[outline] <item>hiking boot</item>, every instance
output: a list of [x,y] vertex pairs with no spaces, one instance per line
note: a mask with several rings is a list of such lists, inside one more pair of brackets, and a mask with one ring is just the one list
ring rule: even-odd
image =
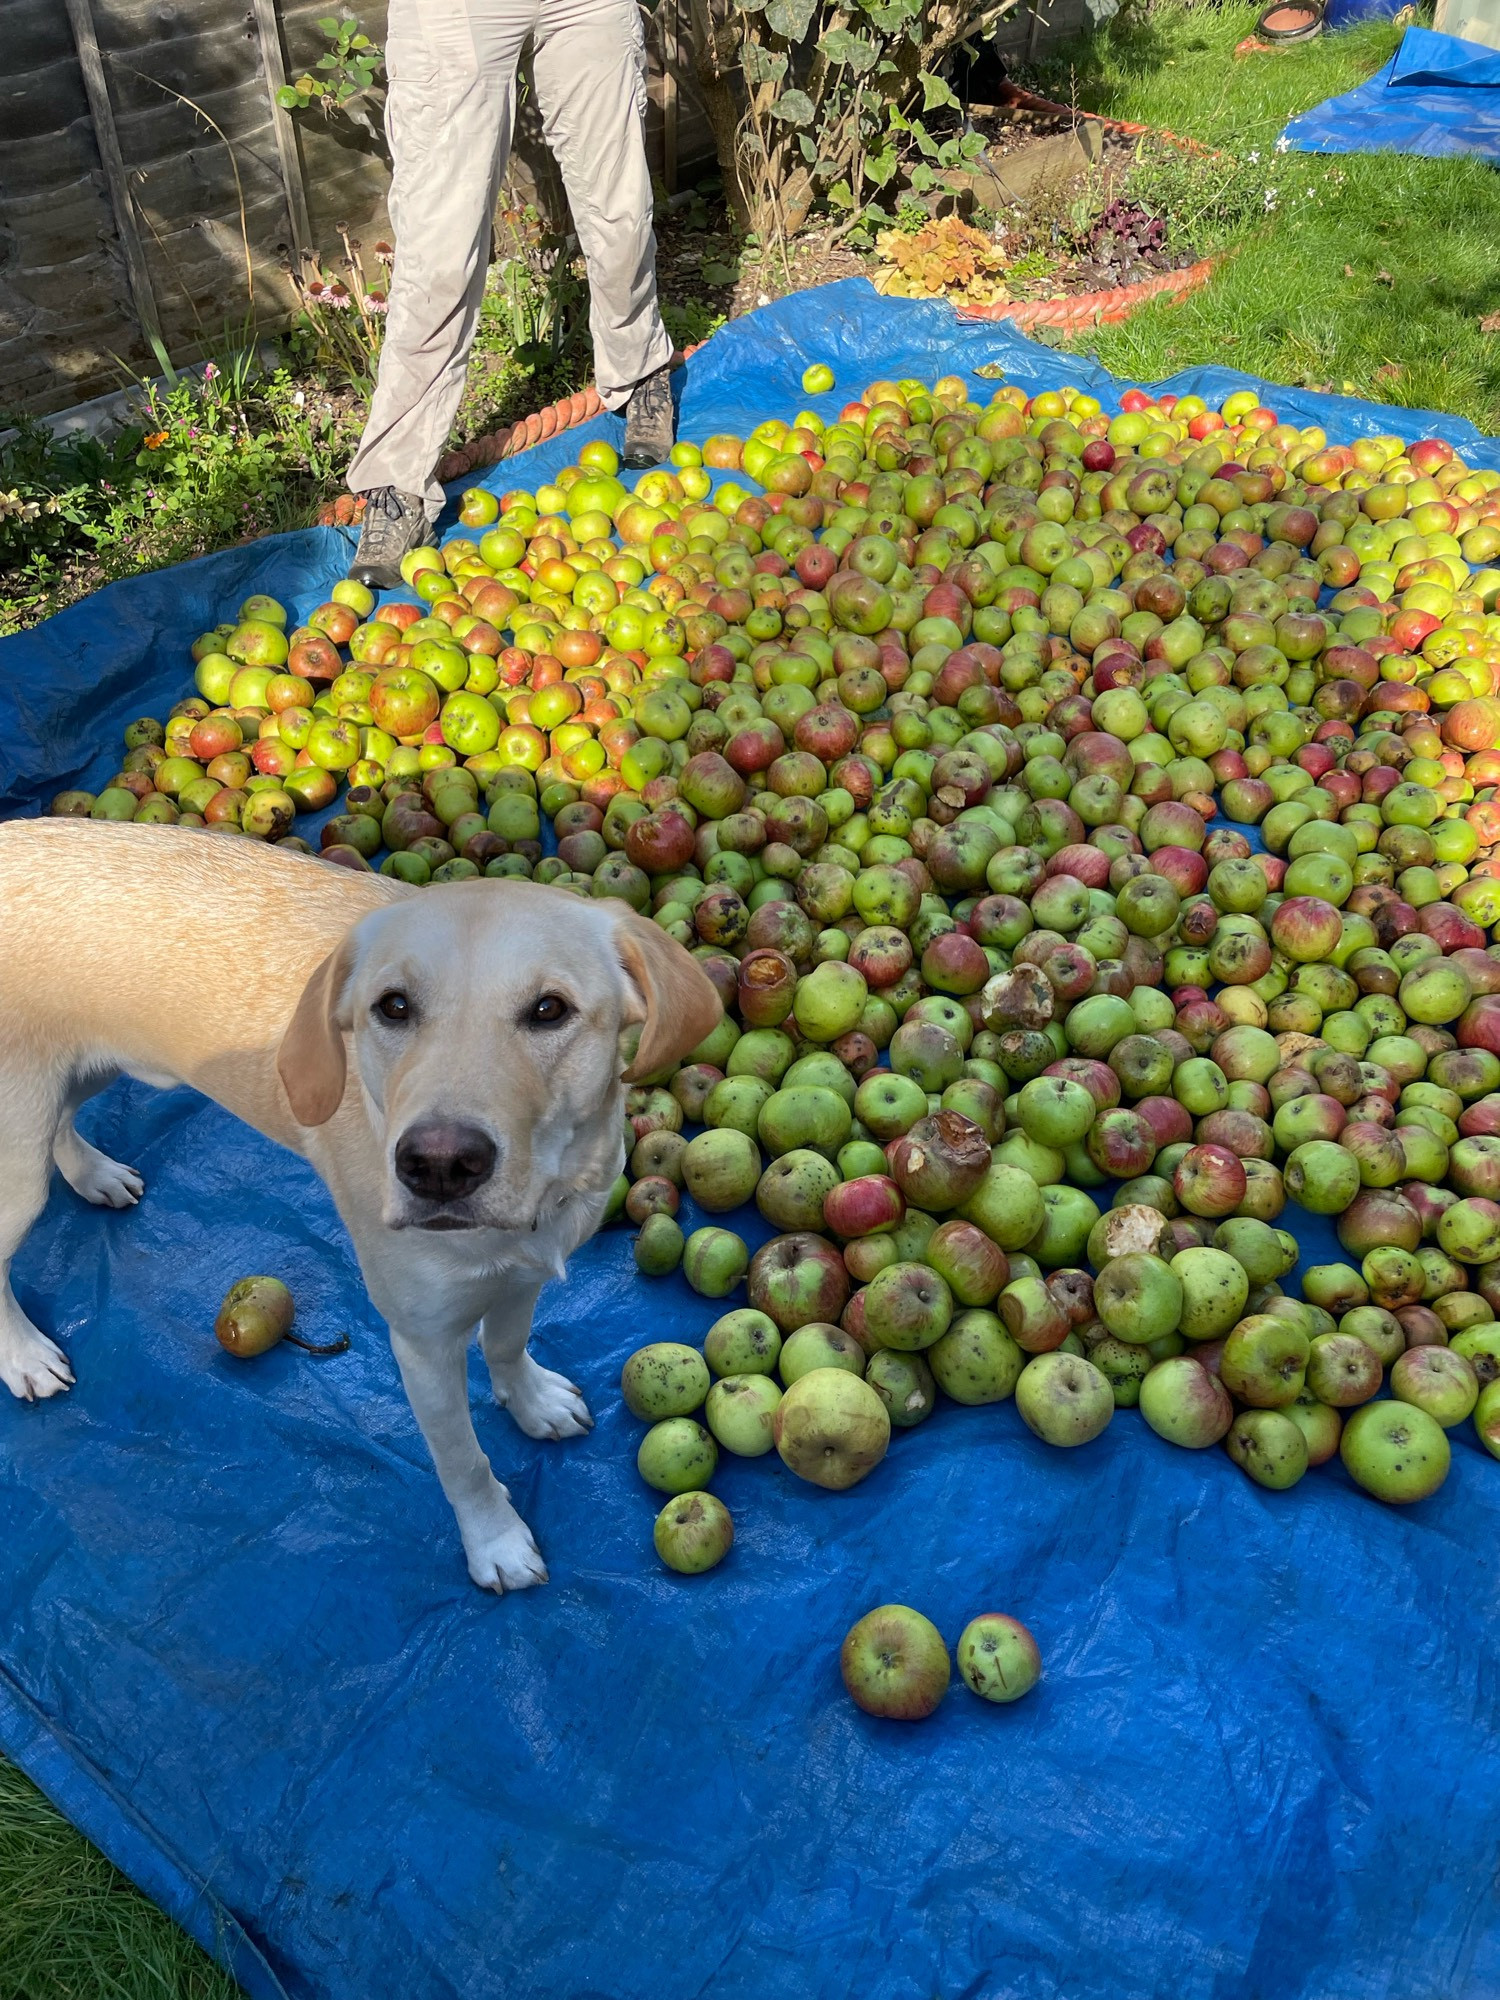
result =
[[623,464],[626,469],[639,471],[665,464],[675,442],[675,414],[670,385],[670,366],[664,366],[638,383],[632,392],[627,406]]
[[400,565],[402,558],[416,548],[434,545],[436,539],[421,497],[388,487],[368,492],[357,552],[348,576],[372,589],[393,589],[403,582]]

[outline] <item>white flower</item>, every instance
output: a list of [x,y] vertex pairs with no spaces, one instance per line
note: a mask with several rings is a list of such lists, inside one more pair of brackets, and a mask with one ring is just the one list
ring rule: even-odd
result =
[[1274,210],[1277,204],[1277,189],[1268,186],[1264,193],[1264,209],[1268,213]]
[[1252,164],[1258,164],[1261,157],[1259,150],[1252,150],[1247,156],[1247,163]]
[[297,390],[294,394],[292,399],[295,407],[300,408],[304,407],[305,401],[305,392],[301,390]]
[[1276,140],[1274,149],[1277,154],[1284,154],[1290,150],[1290,142],[1286,135],[1282,134]]

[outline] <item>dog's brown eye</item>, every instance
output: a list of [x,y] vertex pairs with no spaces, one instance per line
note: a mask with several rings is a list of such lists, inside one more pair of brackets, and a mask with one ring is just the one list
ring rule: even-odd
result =
[[567,1002],[557,995],[546,995],[537,1001],[529,1012],[528,1021],[534,1025],[556,1025],[563,1021],[571,1011]]
[[383,995],[376,1003],[376,1011],[386,1020],[393,1023],[405,1023],[410,1019],[411,1009],[408,997],[402,992],[393,990]]

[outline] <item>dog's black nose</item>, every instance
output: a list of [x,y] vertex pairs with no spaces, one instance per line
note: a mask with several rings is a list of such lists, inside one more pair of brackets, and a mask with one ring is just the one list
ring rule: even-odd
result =
[[492,1176],[498,1152],[494,1141],[478,1127],[461,1123],[431,1122],[409,1128],[397,1143],[393,1160],[399,1180],[415,1195],[437,1202],[454,1201],[474,1192]]

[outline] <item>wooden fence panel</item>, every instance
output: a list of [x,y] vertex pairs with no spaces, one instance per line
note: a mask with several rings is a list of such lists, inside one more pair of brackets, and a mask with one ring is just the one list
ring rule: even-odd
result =
[[[157,370],[141,321],[155,315],[171,359],[184,362],[248,331],[279,329],[295,308],[297,257],[308,250],[329,265],[341,255],[341,228],[369,253],[388,232],[388,168],[379,151],[347,118],[278,114],[272,99],[282,60],[292,79],[313,66],[326,45],[316,25],[333,0],[5,0],[5,58],[0,83],[0,413],[57,411]],[[663,0],[653,20],[647,142],[654,175],[670,190],[713,160],[711,128],[689,88],[665,75],[687,20],[686,0]],[[523,91],[511,184],[558,224],[566,213],[559,177],[543,145],[535,102]],[[1002,46],[1018,50],[1080,23],[1085,0],[1035,0],[1039,21],[1023,11],[1004,25]],[[384,42],[385,0],[352,0],[367,33]],[[103,89],[119,159],[91,111]],[[87,78],[79,58],[80,25],[99,55]],[[271,75],[262,55],[273,32]]]

